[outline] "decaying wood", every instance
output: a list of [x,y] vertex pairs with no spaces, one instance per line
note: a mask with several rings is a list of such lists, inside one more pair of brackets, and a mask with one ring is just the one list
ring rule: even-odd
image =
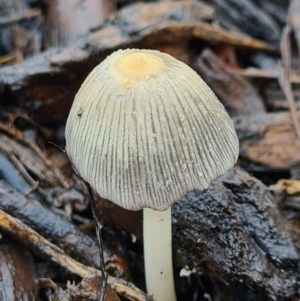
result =
[[[187,45],[191,40],[206,41],[206,43],[222,43],[250,49],[273,51],[272,47],[260,41],[241,35],[231,33],[223,29],[218,28],[211,24],[202,22],[180,21],[186,14],[190,14],[191,9],[187,10],[186,5],[187,1],[179,2],[175,16],[177,15],[177,21],[172,20],[170,15],[170,20],[164,20],[164,16],[159,12],[161,3],[155,3],[157,9],[151,13],[152,24],[149,28],[143,23],[139,27],[138,22],[134,22],[134,18],[147,20],[151,10],[145,8],[146,14],[140,14],[132,13],[131,23],[136,26],[121,27],[125,22],[122,18],[122,9],[119,13],[120,17],[116,16],[115,25],[109,24],[99,30],[63,49],[52,49],[29,60],[20,65],[2,68],[0,76],[0,104],[21,107],[30,111],[32,116],[38,121],[46,122],[58,122],[65,120],[74,97],[84,79],[90,71],[110,53],[117,48],[136,47],[142,46],[146,48],[166,49],[165,45],[175,46],[182,40]],[[125,8],[134,12],[137,4]],[[142,4],[147,8],[149,4]],[[156,18],[156,23],[152,21]]]
[[[14,139],[6,135],[2,134],[0,128],[0,149],[7,154],[12,154],[16,159],[21,164],[29,171],[42,181],[45,180],[51,185],[55,186],[57,185],[66,188],[70,188],[70,183],[68,179],[47,159],[45,155],[37,146],[34,142],[24,138],[22,136],[18,139]],[[12,129],[12,133],[20,133],[17,131],[13,131]]]
[[[244,167],[249,171],[278,171],[283,170],[287,171],[300,164],[300,142],[296,135],[290,113],[284,112],[277,113],[257,113],[256,115],[239,117],[235,118],[235,125],[240,142],[240,159]],[[298,113],[298,119],[300,116],[299,111]]]
[[[34,33],[34,26],[36,30],[38,24],[41,24],[42,16],[40,9],[30,9],[27,1],[13,0],[0,0],[0,29],[1,39],[5,41],[5,56],[0,58],[0,63],[7,63],[7,58],[10,63],[23,61],[23,57],[27,55],[36,53],[39,50],[40,40],[39,36]],[[35,22],[35,25],[30,24]]]
[[152,38],[157,35],[158,36],[162,35],[166,37],[166,41],[174,42],[174,39],[181,40],[189,40],[193,38],[206,41],[212,43],[217,43],[228,44],[236,47],[253,49],[258,50],[263,50],[272,52],[276,52],[276,48],[263,42],[238,33],[233,33],[224,29],[212,25],[208,23],[200,22],[190,22],[183,24],[180,22],[171,22],[168,24],[163,24],[158,26],[154,29],[146,29],[141,33],[145,35],[143,40]]
[[216,4],[218,20],[228,28],[232,29],[239,32],[243,32],[250,35],[261,39],[268,42],[273,45],[279,46],[280,38],[280,29],[272,17],[267,12],[260,8],[260,2],[256,2],[247,0],[212,0]]
[[[64,250],[68,254],[84,263],[94,267],[99,267],[99,253],[97,245],[95,241],[87,235],[80,231],[79,229],[64,218],[43,207],[40,203],[32,198],[26,199],[22,194],[12,190],[12,187],[0,181],[0,197],[1,199],[0,208],[11,215],[21,220],[32,228]],[[105,261],[106,263],[110,261],[110,257],[106,250],[105,255]]]
[[[67,288],[65,292],[69,297],[69,301],[79,301],[84,300],[95,301],[99,301],[99,281],[98,277],[93,279],[85,279],[83,280],[79,283],[75,285],[76,284],[67,283]],[[105,300],[108,301],[120,301],[120,299],[114,290],[109,286],[108,286],[106,291]]]
[[[21,12],[16,12],[15,10],[13,14],[4,16],[0,16],[0,25],[5,26],[13,24],[25,19],[29,19],[39,17],[41,17],[41,11],[38,9],[36,9],[32,8],[34,9],[21,10]],[[1,6],[1,2],[0,5],[1,9],[2,8]]]
[[[0,123],[5,131],[8,135],[0,133],[0,177],[9,184],[5,186],[4,182],[0,184],[2,191],[0,192],[1,204],[2,209],[19,218],[41,234],[47,238],[54,242],[72,256],[80,261],[95,267],[99,267],[99,255],[97,243],[65,219],[53,212],[53,206],[78,209],[87,207],[86,205],[78,203],[83,202],[84,198],[79,192],[74,189],[70,189],[72,183],[63,176],[60,172],[56,173],[57,169],[36,144],[33,149],[30,147],[33,142],[27,144],[23,134],[13,127],[13,122],[15,118],[11,117],[12,127],[9,128]],[[120,258],[121,254],[118,254],[111,249],[109,255],[107,249],[105,252],[105,263],[110,266],[110,270],[126,279],[130,278],[128,273],[129,269],[126,260]],[[52,208],[51,211],[40,204],[43,203]],[[36,179],[43,183],[43,189],[36,180]],[[13,192],[12,188],[18,190]],[[35,176],[35,180],[31,177]],[[55,175],[59,175],[58,179]],[[58,180],[53,182],[55,178]],[[62,183],[59,179],[63,179]]]
[[234,169],[218,180],[214,181],[207,190],[200,192],[192,192],[176,203],[172,210],[173,224],[173,239],[175,256],[180,262],[180,266],[185,266],[190,272],[190,277],[199,283],[197,296],[209,295],[212,300],[233,300],[241,301],[250,298],[258,301],[273,300],[284,300],[297,299],[300,282],[298,271],[300,267],[300,249],[297,238],[293,236],[292,228],[288,226],[286,221],[281,218],[277,205],[277,201],[263,184],[258,180],[239,169]]
[[162,22],[177,21],[183,22],[200,21],[210,21],[214,20],[215,10],[213,7],[202,2],[188,1],[174,1],[171,5],[167,2],[163,1],[159,3],[146,3],[139,2],[133,5],[128,6],[119,11],[116,16],[116,23],[121,26],[122,29],[131,34],[137,33],[144,29],[154,28]]
[[213,52],[209,50],[205,50],[194,64],[194,68],[216,94],[227,110],[232,117],[239,116],[245,116],[265,111],[264,104],[261,98],[251,84],[245,79],[243,77],[228,71],[229,68],[224,65]]
[[46,195],[43,190],[39,187],[38,182],[35,182],[24,167],[20,162],[13,154],[9,154],[11,155],[5,154],[1,149],[0,154],[0,174],[1,178],[7,181],[11,185],[17,189],[22,193],[30,197],[35,197],[37,200],[42,201],[42,196]]
[[[16,243],[2,242],[0,246],[0,264],[1,290],[1,300],[25,300],[32,301],[39,300],[38,294],[39,292],[36,269],[36,265],[31,252],[27,248],[22,245]],[[18,252],[21,248],[22,252]]]
[[93,268],[82,264],[78,262],[70,257],[61,249],[47,240],[29,227],[27,226],[19,220],[12,217],[3,211],[1,209],[0,214],[0,226],[1,230],[13,237],[31,249],[36,253],[53,262],[65,268],[68,272],[79,276],[83,278],[92,278],[96,276],[101,276],[100,272]]
[[[99,301],[99,293],[100,295],[99,285],[100,277],[95,277],[90,279],[84,279],[78,283],[68,281],[65,289],[55,284],[51,279],[47,278],[39,278],[39,284],[41,289],[46,291],[47,296],[49,300],[70,301]],[[104,301],[120,301],[120,299],[114,290],[109,286],[107,286],[106,293]]]
[[[0,209],[0,230],[7,233],[12,237],[28,247],[38,255],[58,265],[71,274],[76,275],[84,279],[91,279],[95,277],[101,277],[100,271],[94,268],[82,264],[70,257],[61,249],[47,240],[36,232],[27,226],[19,220],[12,217]],[[109,275],[108,280],[109,285],[121,296],[130,300],[143,301],[150,300],[148,301],[154,300],[147,296],[132,284],[121,279],[110,276]]]
[[[229,29],[236,28],[235,33],[218,27],[215,22],[216,6],[207,5],[200,1],[183,1],[147,3],[137,3],[126,7],[117,13],[100,29],[87,35],[63,48],[51,49],[19,65],[2,68],[0,72],[0,230],[6,240],[13,239],[30,248],[35,254],[65,271],[64,275],[72,279],[85,278],[79,283],[68,282],[61,287],[50,279],[39,280],[40,286],[51,290],[48,297],[53,300],[81,300],[85,298],[96,300],[100,288],[101,272],[97,269],[99,265],[98,250],[95,241],[59,214],[63,211],[57,208],[69,203],[76,213],[76,197],[70,187],[78,193],[83,191],[75,180],[69,178],[70,171],[63,173],[37,145],[37,140],[28,140],[13,118],[2,120],[7,108],[17,107],[54,132],[59,129],[63,132],[64,124],[75,94],[88,73],[108,55],[116,49],[129,47],[158,49],[167,52],[189,64],[206,80],[233,116],[241,147],[239,164],[249,171],[277,172],[292,173],[300,166],[300,146],[289,112],[266,113],[265,103],[270,108],[267,89],[280,93],[279,99],[285,100],[275,108],[286,108],[286,101],[276,82],[276,90],[272,85],[281,73],[273,63],[272,70],[252,69],[230,69],[217,50],[229,45],[238,58],[233,67],[242,68],[242,57],[261,52],[267,57],[270,53],[276,64],[280,34],[279,26],[285,11],[274,14],[269,10],[264,13],[259,7],[268,5],[269,0],[213,0],[224,12],[244,22],[240,25],[225,18],[218,20]],[[176,286],[179,300],[257,300],[297,300],[299,296],[300,279],[299,275],[300,263],[299,227],[290,228],[290,221],[282,219],[278,204],[279,200],[261,182],[239,169],[235,169],[215,182],[204,192],[192,192],[175,204],[173,211],[173,240]],[[140,241],[133,245],[128,234],[116,232],[114,238],[128,257],[120,256],[118,252],[106,253],[106,269],[117,273],[124,279],[133,279],[134,283],[143,288]],[[138,239],[142,238],[140,212],[129,213],[101,200],[96,203],[106,225],[135,234]],[[109,276],[109,282],[112,294],[116,291],[122,299],[135,300],[152,300],[131,283]],[[297,194],[280,203],[295,211],[300,208],[297,186],[285,181],[283,189],[288,192],[293,188]],[[290,70],[290,62],[286,60],[283,86],[300,83],[299,74]],[[267,81],[263,96],[246,78],[254,79],[261,87]],[[244,30],[244,24],[247,32],[264,38],[267,43],[238,33]],[[59,157],[60,165],[71,169],[62,151]],[[77,214],[79,223],[89,221],[89,217]],[[249,18],[260,19],[260,27],[248,22]],[[297,19],[295,10],[293,23],[297,40]],[[64,142],[61,133],[57,140],[62,148]],[[252,7],[258,8],[257,17],[253,12]],[[282,53],[289,55],[285,44]],[[114,6],[117,1],[105,2]],[[62,1],[63,5],[68,5],[70,1]],[[112,296],[112,300],[119,300],[117,296]],[[300,96],[296,89],[295,98]],[[275,6],[283,5],[276,1]]]
[[[258,79],[277,79],[280,75],[280,70],[263,70],[258,68],[250,67],[249,68],[243,69],[228,69],[228,71],[232,72],[232,73],[241,75],[247,78]],[[290,82],[296,84],[300,84],[300,75],[296,73],[291,73],[290,78]]]
[[[263,87],[264,93],[264,100],[266,104],[271,111],[275,111],[282,110],[288,111],[290,108],[289,104],[288,104],[285,96],[278,83],[278,79],[277,81],[270,80],[270,81],[264,83],[264,89]],[[300,110],[300,92],[299,88],[300,86],[297,84],[293,85],[293,93],[295,98],[297,110]]]
[[99,197],[95,199],[95,210],[100,219],[103,224],[110,228],[116,229],[120,229],[135,236],[135,239],[143,240],[143,226],[142,228],[143,215],[142,210],[137,211],[133,211],[127,210],[113,203],[108,200]]
[[90,29],[96,28],[103,24],[105,19],[107,16],[106,14],[103,0],[88,0],[84,1],[62,0],[58,0],[54,1],[46,1],[46,14],[44,27],[45,27],[44,43],[46,48],[61,46],[74,41],[79,38],[89,33]]
[[188,43],[192,39],[197,39],[206,41],[212,44],[226,44],[238,47],[276,52],[276,48],[263,42],[238,33],[233,33],[208,22],[202,22],[213,19],[214,11],[211,7],[200,2],[190,1],[179,1],[173,2],[171,8],[168,3],[147,3],[149,4],[139,3],[126,7],[118,13],[116,23],[122,25],[122,31],[125,31],[134,38],[134,43],[142,44],[149,47],[157,47],[158,45],[170,43],[175,46],[181,40],[181,46]]

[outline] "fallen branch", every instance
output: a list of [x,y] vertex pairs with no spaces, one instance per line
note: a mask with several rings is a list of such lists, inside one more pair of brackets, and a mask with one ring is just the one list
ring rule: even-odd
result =
[[[19,220],[14,218],[0,209],[0,229],[18,241],[27,246],[36,254],[58,265],[68,272],[77,276],[88,279],[96,277],[101,277],[101,272],[98,270],[80,263],[67,255],[64,251],[53,244],[26,225]],[[153,301],[153,299],[140,290],[131,283],[111,276],[108,276],[108,283],[117,293],[119,295],[130,300],[141,301]]]
[[[264,70],[257,68],[249,67],[251,68],[241,69],[236,69],[228,68],[228,71],[231,73],[240,75],[249,78],[254,78],[273,79],[278,79],[280,72],[279,70]],[[292,83],[299,84],[300,82],[300,75],[299,75],[295,73],[291,73],[290,78],[290,82]]]

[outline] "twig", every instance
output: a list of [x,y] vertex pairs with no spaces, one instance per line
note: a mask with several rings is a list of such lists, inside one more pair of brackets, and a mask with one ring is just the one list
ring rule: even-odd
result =
[[99,221],[95,211],[95,202],[93,192],[91,186],[87,182],[82,179],[86,186],[90,197],[90,201],[91,205],[92,213],[96,226],[96,234],[99,246],[100,266],[101,271],[102,275],[102,283],[101,290],[99,298],[99,301],[104,301],[107,283],[107,279],[108,275],[105,270],[105,266],[103,252],[103,247],[102,236],[101,231],[103,227],[101,223]]
[[[0,129],[1,139],[2,145],[5,145],[4,149],[8,152],[12,153],[21,161],[24,166],[24,168],[31,171],[39,177],[43,179],[45,178],[45,174],[49,171],[50,175],[46,176],[48,182],[51,175],[59,184],[59,185],[67,189],[71,188],[68,180],[61,172],[58,168],[53,165],[51,161],[47,158],[44,152],[36,145],[34,141],[25,138],[22,132],[15,128],[13,125],[9,126],[0,122]],[[24,160],[25,153],[28,157]],[[2,136],[2,132],[8,135]],[[32,160],[36,164],[31,164]],[[10,137],[15,138],[10,140]],[[46,168],[48,171],[44,172]],[[30,164],[26,164],[30,162]]]
[[300,54],[300,2],[298,1],[291,1],[290,5],[291,7],[291,21],[293,28],[293,30],[297,44],[298,48],[298,54]]
[[297,136],[300,140],[300,128],[295,101],[292,90],[291,85],[290,76],[291,78],[291,55],[290,36],[292,25],[291,10],[292,6],[290,2],[288,15],[286,25],[282,33],[281,43],[282,69],[279,76],[278,80],[281,87],[289,105],[293,121]]
[[[61,249],[50,242],[19,220],[14,218],[0,209],[0,228],[3,232],[7,233],[12,237],[27,246],[37,254],[47,259],[60,266],[70,273],[80,277],[89,279],[96,277],[102,277],[102,273],[97,269],[84,265],[70,257]],[[141,301],[153,301],[153,299],[147,296],[147,295],[132,284],[121,279],[116,278],[112,276],[108,276],[108,283],[120,296],[125,297],[130,300]]]
[[13,137],[18,140],[24,139],[23,138],[23,133],[20,131],[14,128],[8,127],[7,125],[0,123],[0,131],[1,131]]
[[40,10],[38,9],[30,9],[25,12],[26,13],[22,13],[14,14],[12,17],[11,15],[2,17],[1,15],[0,20],[0,24],[1,26],[5,26],[22,21],[23,20],[39,17],[43,16],[42,15]]
[[[237,74],[248,78],[255,78],[274,79],[278,79],[280,72],[281,71],[273,69],[269,70],[263,70],[258,68],[250,67],[251,68],[242,69],[238,69],[228,68],[227,70],[231,73]],[[300,82],[300,74],[292,73],[291,72],[290,78],[290,82],[292,83],[299,84]]]
[[23,165],[12,152],[9,156],[12,162],[16,167],[16,168],[20,174],[31,186],[25,193],[25,196],[27,196],[32,192],[36,190],[45,198],[47,197],[46,193],[40,186],[38,181],[35,181],[27,171]]

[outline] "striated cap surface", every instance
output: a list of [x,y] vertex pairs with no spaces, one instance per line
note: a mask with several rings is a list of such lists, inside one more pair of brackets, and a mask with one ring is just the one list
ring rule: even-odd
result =
[[152,208],[158,210],[164,210],[180,199],[189,191],[206,189],[211,181],[227,172],[237,160],[239,149],[239,142],[232,122],[224,108],[210,88],[191,68],[167,54],[158,51],[129,49],[114,52],[91,72],[76,95],[66,126],[66,151],[75,169],[97,192],[102,197],[108,199],[125,209],[136,210],[143,208]]

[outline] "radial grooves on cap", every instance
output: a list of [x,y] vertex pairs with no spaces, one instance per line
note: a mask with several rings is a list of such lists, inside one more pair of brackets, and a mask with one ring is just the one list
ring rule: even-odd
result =
[[[190,159],[190,149],[189,151],[190,146],[186,140],[186,136],[184,132],[184,125],[181,120],[182,114],[180,106],[181,102],[176,92],[172,98],[174,101],[174,114],[170,114],[168,118],[169,120],[168,124],[170,124],[170,119],[173,125],[173,126],[169,128],[171,134],[172,146],[171,148],[172,154],[172,159],[169,163],[171,164],[170,170],[173,167],[173,174],[176,173],[177,175],[183,174],[179,164],[175,164],[184,157],[184,162],[188,162]],[[175,177],[171,177],[171,181],[174,182],[176,188],[180,187],[184,185],[188,187],[188,182],[186,178],[182,175],[181,178]],[[163,97],[171,97],[172,90],[170,88],[170,91],[166,91],[166,95]],[[166,87],[170,86],[170,82],[166,83]],[[181,139],[176,139],[172,137],[181,137]],[[176,169],[174,172],[174,167],[172,165],[176,165]],[[168,114],[165,107],[165,114]],[[177,193],[181,193],[178,190],[177,188]]]
[[[160,65],[156,73],[151,74],[144,79],[143,77],[126,79],[114,69],[122,55],[130,50],[116,52],[94,69],[80,89],[74,101],[66,127],[66,150],[73,164],[84,179],[102,196],[127,209],[136,210],[146,207],[163,210],[192,190],[202,190],[208,187],[209,183],[232,167],[238,156],[238,142],[232,121],[211,90],[194,71],[184,64],[165,54],[154,51],[150,54],[159,56],[165,64]],[[81,110],[81,114],[76,114]]]
[[[208,121],[203,111],[203,107],[199,108],[197,104],[194,100],[196,93],[191,94],[191,91],[193,91],[193,86],[191,89],[183,88],[185,94],[191,96],[189,97],[190,101],[184,105],[190,107],[190,113],[195,111],[200,113],[196,116],[192,115],[191,120],[193,121],[193,125],[191,129],[192,140],[195,145],[197,149],[197,153],[200,154],[201,160],[201,166],[203,166],[203,170],[201,167],[200,171],[194,171],[203,174],[203,179],[199,176],[200,182],[203,185],[202,189],[206,188],[208,184],[211,180],[211,176],[210,172],[213,167],[211,163],[212,158],[210,153],[210,149],[209,145],[211,144],[207,131],[205,131],[202,123]],[[201,143],[197,142],[201,139]],[[184,81],[185,83],[185,79],[181,79]]]
[[[220,151],[215,153],[215,157],[219,157],[221,159],[217,162],[220,162],[223,168],[219,170],[218,176],[222,174],[228,170],[228,166],[235,162],[238,149],[238,140],[234,129],[233,124],[230,118],[223,107],[218,101],[215,105],[209,104],[209,100],[212,100],[215,96],[212,92],[207,86],[202,86],[205,91],[207,102],[202,99],[203,105],[207,107],[208,114],[210,115],[210,119],[214,122],[214,126],[210,127],[211,131],[207,131],[211,134],[211,141],[214,141],[214,138],[218,139],[216,147],[218,147]],[[218,134],[218,129],[227,132],[222,135]],[[216,115],[222,115],[218,118],[211,115],[213,113]],[[193,85],[189,86],[192,90]],[[193,81],[195,85],[196,84],[194,79]],[[229,123],[233,126],[228,126]]]
[[[201,178],[200,181],[201,185],[205,179],[207,183],[206,175],[204,172],[202,166],[207,163],[205,163],[205,158],[203,154],[203,152],[200,148],[199,144],[195,143],[200,137],[204,137],[202,129],[202,127],[198,124],[196,119],[194,115],[193,115],[189,117],[191,118],[186,118],[188,126],[189,127],[182,127],[182,130],[186,135],[188,138],[188,134],[192,134],[192,140],[191,138],[185,143],[188,148],[193,147],[194,154],[199,156],[198,160],[204,163],[199,166],[200,173],[203,175],[203,181]],[[173,89],[177,99],[180,106],[180,109],[184,112],[184,116],[190,115],[186,113],[186,111],[185,107],[189,107],[190,111],[193,111],[193,108],[192,108],[190,103],[188,102],[183,103],[175,90],[183,92],[181,87],[178,89]],[[195,130],[197,127],[198,131],[195,136]],[[188,90],[186,93],[189,94]],[[177,114],[180,115],[180,113]],[[179,142],[182,143],[182,141]]]
[[[194,110],[199,111],[200,117],[197,121],[199,122],[198,127],[202,133],[201,138],[197,137],[197,133],[195,133],[195,130],[192,131],[193,135],[194,141],[196,141],[200,138],[203,142],[201,144],[201,152],[199,149],[199,153],[204,153],[204,160],[202,161],[206,167],[204,173],[206,176],[206,182],[204,186],[212,180],[211,178],[212,176],[211,171],[215,169],[215,162],[213,162],[216,156],[218,156],[218,152],[215,152],[212,154],[210,145],[213,143],[213,138],[210,130],[213,130],[214,127],[208,128],[203,132],[203,125],[200,123],[206,122],[210,119],[207,117],[211,114],[207,106],[203,100],[207,98],[205,94],[206,91],[203,88],[201,95],[199,95],[198,91],[195,91],[193,85],[190,85],[190,83],[184,79],[183,79],[186,85],[187,85],[186,89],[187,93],[191,94],[192,90],[194,94],[189,96],[195,106]],[[200,101],[196,102],[193,96],[194,95],[197,95]],[[214,148],[215,150],[220,147],[215,144]],[[205,116],[203,108],[205,108],[205,112],[206,112],[208,116]],[[201,107],[199,107],[201,103]]]

